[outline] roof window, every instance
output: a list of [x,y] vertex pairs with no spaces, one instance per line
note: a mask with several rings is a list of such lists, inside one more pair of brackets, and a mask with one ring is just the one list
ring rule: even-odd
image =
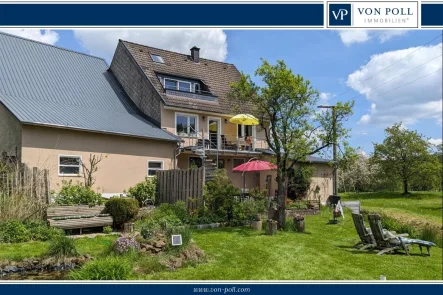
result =
[[164,63],[164,61],[162,57],[158,55],[151,54],[151,57],[154,62],[160,63]]

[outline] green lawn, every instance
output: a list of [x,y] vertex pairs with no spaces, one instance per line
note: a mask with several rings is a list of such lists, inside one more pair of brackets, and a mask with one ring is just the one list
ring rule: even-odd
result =
[[[47,242],[26,242],[28,243],[8,244],[1,244],[0,249],[0,260],[6,259],[11,260],[21,260],[25,258],[36,257],[40,257],[45,255],[47,251],[49,243]],[[78,250],[81,254],[89,254],[96,257],[105,251],[111,243],[115,240],[117,236],[101,236],[93,238],[80,238],[76,239],[76,243]]]
[[374,193],[349,193],[341,194],[343,200],[361,200],[361,208],[370,211],[376,211],[385,213],[407,223],[418,224],[429,222],[441,227],[442,223],[442,192],[414,192],[406,197],[399,192],[378,192]]
[[194,240],[206,253],[209,259],[208,263],[182,269],[172,272],[166,271],[148,275],[139,275],[137,279],[197,280],[378,280],[381,274],[386,275],[389,280],[442,280],[442,248],[432,248],[432,257],[425,257],[421,256],[418,248],[413,248],[410,256],[399,254],[378,256],[373,253],[365,251],[360,252],[351,247],[359,240],[351,218],[348,213],[345,219],[336,225],[326,224],[330,218],[330,212],[324,210],[321,215],[306,217],[306,234],[291,232],[280,232],[274,236],[267,236],[262,232],[255,232],[248,228],[227,228],[198,231],[194,231]]

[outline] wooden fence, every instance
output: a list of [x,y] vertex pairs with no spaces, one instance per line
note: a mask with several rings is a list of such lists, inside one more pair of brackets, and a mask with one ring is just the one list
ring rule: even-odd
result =
[[157,171],[158,187],[158,199],[159,203],[174,203],[177,201],[184,201],[190,210],[195,209],[203,204],[203,192],[205,180],[205,171],[203,166],[199,168],[180,170],[171,170]]
[[0,203],[1,205],[0,212],[6,219],[6,215],[10,215],[11,218],[27,217],[27,216],[40,218],[44,218],[45,214],[46,208],[50,201],[50,191],[49,170],[45,169],[40,169],[36,167],[30,168],[25,165],[16,165],[11,169],[0,172]]

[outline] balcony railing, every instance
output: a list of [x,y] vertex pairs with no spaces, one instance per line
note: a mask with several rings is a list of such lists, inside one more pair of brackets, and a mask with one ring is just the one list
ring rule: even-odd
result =
[[181,135],[184,141],[182,146],[185,148],[201,148],[210,151],[233,152],[239,152],[244,153],[253,152],[257,152],[260,150],[267,149],[268,145],[266,139],[253,137],[252,136],[244,138],[237,138],[237,136],[230,134],[220,134],[200,132],[195,132],[190,135]]
[[210,101],[216,101],[217,99],[218,98],[211,93],[206,91],[200,90],[196,92],[183,91],[174,89],[165,89],[165,93],[171,95],[179,96],[184,97],[196,99],[198,99]]

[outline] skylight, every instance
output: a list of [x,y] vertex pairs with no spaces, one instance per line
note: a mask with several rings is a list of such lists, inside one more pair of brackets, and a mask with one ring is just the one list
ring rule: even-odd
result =
[[164,61],[162,57],[158,55],[151,54],[151,57],[154,62],[160,63],[164,63]]

